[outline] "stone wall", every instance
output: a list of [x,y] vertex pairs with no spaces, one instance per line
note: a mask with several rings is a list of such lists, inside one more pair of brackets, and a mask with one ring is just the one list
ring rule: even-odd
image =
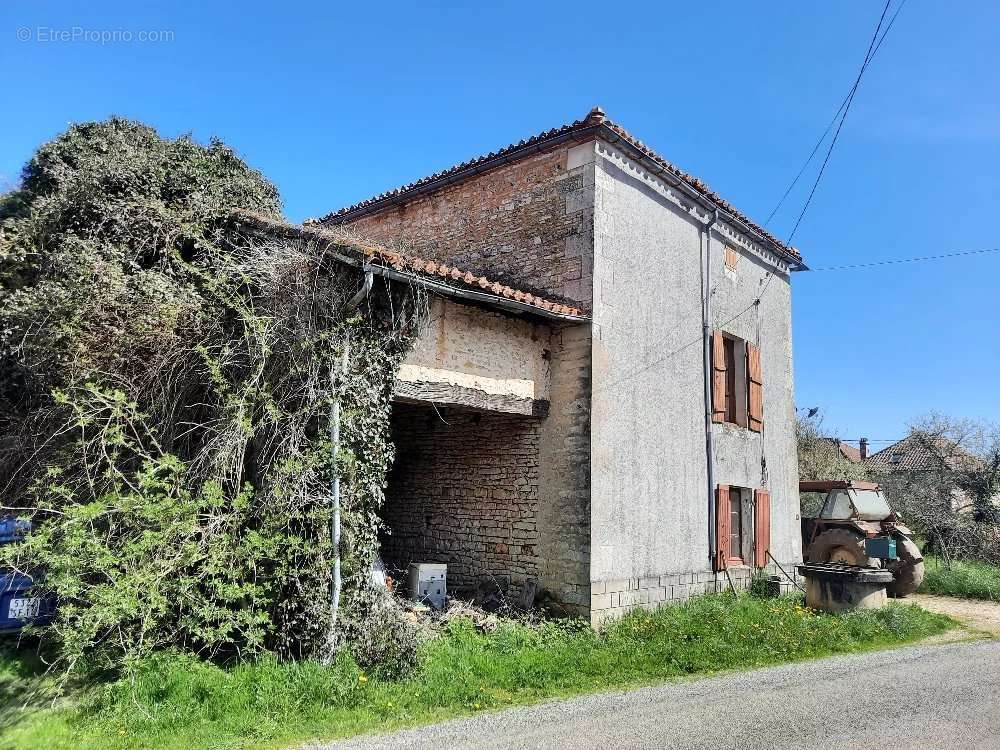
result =
[[551,328],[546,324],[514,316],[510,314],[441,298],[433,298],[428,318],[397,374],[397,394],[419,392],[422,385],[425,399],[437,403],[458,403],[465,394],[466,405],[491,404],[494,410],[533,414],[532,404],[548,401],[551,342]]
[[591,518],[591,412],[590,393],[591,371],[591,329],[587,324],[554,329],[551,340],[550,415],[541,423],[539,525],[542,556],[541,585],[555,596],[567,613],[586,616],[590,606]]
[[367,239],[390,244],[399,242],[423,257],[444,261],[536,294],[569,301],[586,309],[590,305],[593,233],[593,163],[579,164],[574,160],[574,148],[561,146],[495,169],[351,221],[347,226]]
[[[596,627],[636,609],[654,609],[660,606],[684,602],[693,596],[730,590],[730,578],[736,591],[747,590],[755,574],[751,568],[741,566],[730,569],[728,579],[724,572],[716,573],[710,570],[618,579],[592,583],[590,622]],[[770,564],[760,572],[765,575],[780,575],[784,581],[788,580],[776,565]],[[782,563],[782,568],[797,581],[801,581],[793,563]]]
[[397,457],[390,474],[383,519],[391,532],[383,537],[382,558],[388,566],[404,570],[410,562],[448,563],[448,590],[453,593],[475,587],[481,576],[494,576],[516,597],[526,579],[539,579],[538,472],[539,421],[532,418],[446,409],[440,412],[423,405],[393,404],[392,428]]
[[[593,288],[594,163],[592,143],[573,146],[562,145],[356,219],[347,227],[370,239],[390,244],[399,242],[423,256],[447,262],[544,296],[565,300],[589,311]],[[537,528],[534,568],[512,559],[513,577],[533,569],[541,589],[549,592],[568,612],[587,616],[590,600],[590,424],[591,326],[570,324],[553,329],[536,325],[529,344],[524,337],[526,321],[499,323],[499,317],[491,329],[519,339],[525,352],[542,352],[546,372],[528,375],[536,385],[535,398],[549,399],[548,416],[535,424],[540,463],[537,475],[537,504],[531,508]],[[451,362],[446,366],[479,375],[478,357],[499,353],[497,346],[479,342],[477,354],[464,359],[462,353],[475,337],[453,335],[459,326],[474,320],[452,317],[449,306],[445,318],[434,318],[441,330],[428,332],[407,364],[423,366],[440,361]],[[429,450],[440,447],[441,432],[433,431],[420,438]],[[515,419],[502,423],[523,431],[526,424]],[[502,556],[488,562],[499,570]],[[448,353],[434,348],[445,340]],[[494,473],[490,482],[497,482],[503,475]],[[443,476],[438,481],[445,486],[449,480]]]

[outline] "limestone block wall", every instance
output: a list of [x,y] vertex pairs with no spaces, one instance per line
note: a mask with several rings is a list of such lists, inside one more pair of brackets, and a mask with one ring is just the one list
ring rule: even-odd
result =
[[590,603],[591,521],[591,331],[589,325],[563,327],[553,332],[550,385],[550,406],[547,418],[542,421],[540,434],[539,511],[541,585],[555,596],[567,613],[587,617]]
[[[451,263],[517,287],[590,310],[593,290],[594,203],[595,168],[592,144],[561,145],[542,152],[351,220],[346,226],[360,235],[387,244],[400,243],[424,257]],[[538,443],[537,496],[533,509],[538,541],[534,569],[515,559],[522,569],[536,573],[541,588],[551,593],[570,613],[587,616],[590,602],[590,422],[591,332],[590,325],[536,326],[527,340],[523,339],[525,321],[502,323],[498,320],[488,325],[522,342],[524,352],[541,353],[544,372],[527,375],[508,374],[501,377],[533,380],[536,399],[548,398],[548,410],[535,425]],[[409,377],[406,366],[429,367],[445,361],[452,372],[486,375],[477,357],[499,354],[492,344],[481,344],[467,359],[463,353],[472,337],[454,337],[458,320],[447,306],[440,331],[427,330],[400,374]],[[499,567],[505,559],[494,557],[490,564]],[[512,349],[511,365],[522,355]],[[467,318],[481,328],[484,320]],[[511,578],[526,575],[515,568]],[[507,422],[524,430],[524,422]]]
[[392,424],[397,456],[390,474],[387,501],[381,516],[389,530],[382,542],[382,557],[388,566],[403,569],[411,562],[447,563],[449,591],[456,594],[476,586],[480,576],[493,576],[517,597],[526,579],[539,579],[540,561],[538,521],[540,421],[536,419],[503,414],[436,409],[425,405],[394,404]]
[[[592,582],[590,617],[592,625],[596,627],[623,616],[636,609],[654,609],[664,605],[681,603],[694,596],[730,590],[730,578],[736,591],[747,590],[755,573],[751,568],[741,566],[729,570],[729,579],[724,572],[716,573],[710,570],[672,573]],[[791,561],[780,564],[784,571],[772,563],[759,572],[763,575],[779,575],[786,581],[785,573],[801,584],[802,579],[795,570],[795,563]]]
[[550,326],[504,313],[436,297],[431,304],[427,320],[397,374],[398,379],[410,383],[439,383],[512,399],[547,400],[549,387]]

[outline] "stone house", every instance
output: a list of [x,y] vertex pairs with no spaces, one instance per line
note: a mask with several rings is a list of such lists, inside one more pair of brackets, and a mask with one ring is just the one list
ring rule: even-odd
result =
[[694,178],[664,160],[595,108],[587,117],[307,223],[305,229],[344,227],[366,241],[400,248],[386,272],[422,280],[435,293],[429,322],[399,373],[393,423],[398,456],[390,478],[383,557],[390,567],[404,568],[410,562],[445,562],[453,591],[467,591],[488,576],[516,598],[529,580],[567,610],[597,623],[628,611],[730,586],[745,586],[755,570],[779,563],[786,569],[801,558],[791,349],[790,272],[803,268],[802,257]]

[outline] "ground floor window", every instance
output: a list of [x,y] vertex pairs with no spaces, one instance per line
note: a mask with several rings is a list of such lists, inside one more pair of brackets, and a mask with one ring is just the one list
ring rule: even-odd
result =
[[743,523],[743,500],[741,488],[730,487],[730,530],[729,563],[743,564],[742,547]]
[[761,532],[769,534],[769,527],[756,522],[751,514],[755,507],[755,493],[753,489],[728,485],[719,485],[717,492],[716,521],[716,533],[715,570],[721,570],[727,567],[749,565],[751,560],[757,561],[756,546],[752,536],[760,525]]

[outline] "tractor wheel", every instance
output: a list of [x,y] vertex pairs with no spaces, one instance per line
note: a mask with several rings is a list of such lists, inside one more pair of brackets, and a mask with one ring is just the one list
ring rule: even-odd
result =
[[878,558],[871,558],[867,556],[865,550],[864,537],[857,533],[846,529],[834,528],[821,533],[808,548],[806,555],[808,562],[824,563],[828,562],[863,567],[880,567],[880,562]]
[[918,547],[912,540],[904,537],[897,537],[897,559],[886,566],[893,574],[893,582],[887,585],[887,595],[894,597],[903,597],[915,592],[920,585],[924,577],[924,562]]

